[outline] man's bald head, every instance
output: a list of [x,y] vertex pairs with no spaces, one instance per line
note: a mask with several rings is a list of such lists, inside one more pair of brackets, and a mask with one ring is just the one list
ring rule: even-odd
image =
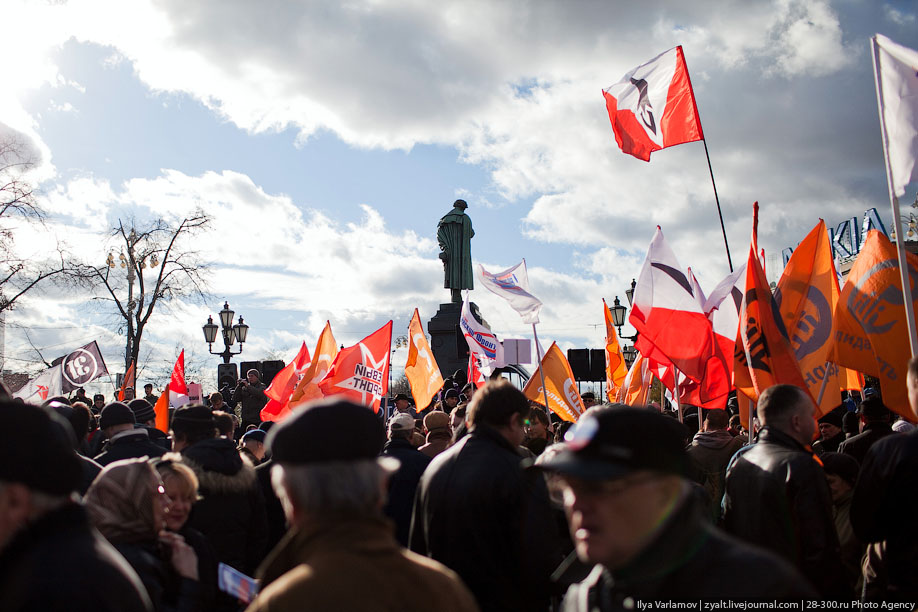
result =
[[808,393],[802,389],[793,385],[779,384],[768,388],[760,396],[757,406],[758,415],[763,425],[779,430],[793,437],[803,444],[808,444],[812,439],[816,426],[813,415],[814,411],[814,404]]

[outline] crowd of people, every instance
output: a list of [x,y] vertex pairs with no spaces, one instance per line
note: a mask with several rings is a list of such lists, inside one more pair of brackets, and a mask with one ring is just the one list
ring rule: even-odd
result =
[[[0,610],[184,611],[387,610],[594,610],[645,609],[653,602],[899,602],[912,609],[918,601],[918,538],[908,519],[918,492],[918,434],[904,418],[895,421],[875,390],[847,399],[817,422],[810,394],[789,384],[772,386],[760,395],[752,431],[744,431],[735,407],[676,415],[665,407],[600,404],[592,391],[581,395],[587,409],[576,424],[564,422],[502,379],[478,387],[450,378],[433,404],[418,412],[406,394],[396,394],[391,409],[379,413],[335,396],[302,406],[280,423],[260,422],[257,415],[264,403],[264,385],[253,369],[229,396],[213,392],[205,403],[182,406],[171,413],[168,431],[157,430],[152,386],[138,399],[131,389],[120,402],[78,393],[29,406],[0,390],[4,426],[0,448]],[[918,416],[918,360],[911,361],[907,381],[911,406]]]

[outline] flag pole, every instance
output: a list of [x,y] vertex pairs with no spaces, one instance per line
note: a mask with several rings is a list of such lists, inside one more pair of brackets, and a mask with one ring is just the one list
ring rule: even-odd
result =
[[816,402],[817,413],[819,411],[824,393],[826,389],[827,383],[829,376],[829,366],[831,365],[830,361],[826,361],[824,368],[824,374]]
[[898,261],[905,315],[912,357],[916,356],[916,348],[918,348],[918,334],[913,307],[911,301],[911,294],[907,263],[900,224],[900,212],[898,199],[894,189],[889,156],[889,140],[884,118],[884,110],[885,106],[882,88],[880,82],[880,72],[878,46],[877,39],[875,35],[871,40],[871,48],[880,122],[883,144],[888,186],[894,227],[900,230],[895,232]]
[[542,387],[546,413],[550,416],[550,408],[548,400],[547,391],[542,363],[543,357],[540,345],[537,336],[536,325],[534,322],[532,325],[537,354],[539,361],[539,369],[538,367]]
[[678,413],[678,416],[680,423],[684,423],[683,413],[679,396],[680,395],[679,388],[679,383],[678,379],[679,375],[679,371],[674,365],[673,369],[674,373],[674,390],[673,395],[676,405]]
[[[730,273],[733,272],[732,260],[731,256],[721,208],[714,178],[712,166],[700,116],[697,103],[694,97],[694,90],[691,84],[691,78],[686,64],[685,75],[688,81],[695,113],[695,117],[702,136],[701,140],[704,144],[705,153],[711,179],[720,223],[723,235]],[[678,48],[682,56],[683,61],[685,63],[684,52],[680,44]]]
[[702,431],[703,427],[703,418],[702,413],[703,411],[701,406],[697,406],[698,418],[698,431]]

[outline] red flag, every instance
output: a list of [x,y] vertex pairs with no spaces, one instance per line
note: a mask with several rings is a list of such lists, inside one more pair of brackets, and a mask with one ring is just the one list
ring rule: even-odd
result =
[[318,385],[325,398],[332,395],[343,395],[356,402],[364,404],[378,412],[380,407],[380,398],[388,392],[388,378],[391,343],[392,321],[355,345],[339,351],[326,376]]
[[188,392],[185,380],[184,355],[184,349],[183,349],[176,361],[168,386],[168,390],[177,394],[187,395]]
[[648,162],[652,152],[666,147],[704,139],[689,75],[685,63],[682,47],[678,46],[663,53],[646,63],[630,71],[617,83],[603,91],[616,140],[623,152]]
[[477,389],[486,383],[486,380],[479,368],[478,361],[475,353],[470,352],[467,373],[467,380]]
[[736,389],[755,401],[764,390],[776,384],[792,384],[810,393],[802,375],[777,305],[774,300],[757,253],[758,202],[754,207],[752,239],[746,269],[746,288],[743,299],[735,355],[735,370],[734,374]]
[[270,386],[264,391],[269,400],[261,412],[261,421],[280,421],[289,411],[288,402],[302,374],[310,364],[310,354],[304,341],[301,348],[293,360],[282,369],[274,378]]
[[[124,401],[125,391],[127,387],[135,388],[135,365],[132,360],[125,374],[118,396],[118,401]],[[136,391],[135,396],[136,398]]]
[[640,334],[634,346],[647,358],[662,363],[671,363],[693,380],[700,381],[704,375],[708,360],[714,352],[714,336],[711,324],[692,293],[690,284],[674,255],[666,243],[659,225],[650,246],[635,288],[629,321]]

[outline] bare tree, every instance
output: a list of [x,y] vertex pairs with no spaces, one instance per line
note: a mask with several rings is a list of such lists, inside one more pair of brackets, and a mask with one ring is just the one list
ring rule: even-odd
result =
[[12,308],[21,297],[48,279],[62,278],[67,266],[67,253],[54,237],[48,238],[55,246],[56,255],[49,259],[25,257],[15,248],[14,235],[17,221],[43,226],[46,214],[37,202],[32,185],[23,177],[35,165],[35,159],[24,138],[8,134],[0,140],[0,313]]
[[109,305],[119,321],[118,332],[126,335],[125,370],[132,362],[137,364],[142,336],[155,310],[161,303],[165,305],[175,298],[187,297],[203,302],[206,298],[209,267],[189,245],[190,239],[207,229],[211,221],[199,208],[173,226],[161,219],[139,227],[132,219],[126,223],[120,219],[109,234],[122,249],[117,259],[111,251],[104,265],[82,264],[74,267],[74,273],[85,282],[90,284],[102,294],[94,298]]

